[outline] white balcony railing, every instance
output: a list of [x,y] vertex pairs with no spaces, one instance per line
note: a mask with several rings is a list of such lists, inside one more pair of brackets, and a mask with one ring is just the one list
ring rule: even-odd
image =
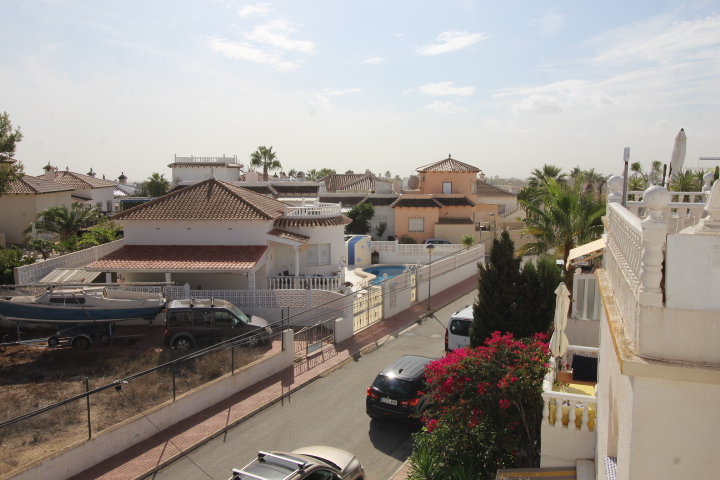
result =
[[342,279],[340,275],[334,276],[267,276],[267,290],[311,289],[316,290],[326,290],[338,292],[342,290]]
[[[668,232],[673,233],[678,232],[687,227],[697,224],[702,217],[709,191],[703,192],[679,192],[671,191],[672,199],[662,211],[662,218],[668,222]],[[647,218],[648,210],[643,200],[643,196],[644,192],[636,191],[630,191],[628,194],[627,209],[641,219]]]
[[212,157],[205,157],[187,156],[189,157],[175,155],[175,163],[238,163],[237,155],[232,156]]
[[[568,429],[589,432],[594,431],[596,407],[597,400],[595,395],[591,395],[566,391],[558,391],[561,387],[556,381],[556,372],[553,368],[545,377],[543,385],[543,424],[558,429]],[[560,362],[561,367],[560,372],[568,374],[572,372],[567,366],[573,355],[578,354],[597,357],[599,349],[589,347],[569,345]],[[572,387],[571,381],[567,386]]]
[[326,216],[337,216],[341,215],[341,205],[333,203],[322,203],[319,202],[308,205],[298,206],[285,206],[284,213],[285,217],[300,218]]

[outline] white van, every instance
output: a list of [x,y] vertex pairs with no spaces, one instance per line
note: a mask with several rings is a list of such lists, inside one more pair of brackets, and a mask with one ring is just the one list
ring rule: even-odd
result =
[[469,346],[470,342],[470,328],[473,321],[473,305],[462,307],[450,317],[446,330],[445,339],[445,350],[449,352],[455,349]]

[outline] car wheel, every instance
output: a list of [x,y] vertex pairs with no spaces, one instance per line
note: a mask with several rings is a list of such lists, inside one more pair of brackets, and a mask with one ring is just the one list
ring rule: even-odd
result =
[[77,350],[82,351],[89,349],[91,345],[91,342],[87,337],[81,336],[73,339],[72,343],[72,347]]
[[192,342],[190,338],[186,337],[179,337],[174,341],[173,346],[177,352],[185,352],[189,350],[192,346]]
[[250,348],[254,348],[260,345],[261,341],[259,335],[255,334],[246,339],[243,343],[242,345],[245,347]]
[[48,339],[48,347],[53,348],[58,346],[59,344],[59,338],[54,336]]

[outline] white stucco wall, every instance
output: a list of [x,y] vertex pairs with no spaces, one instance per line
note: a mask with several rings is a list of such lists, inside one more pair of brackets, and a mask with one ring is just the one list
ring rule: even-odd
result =
[[667,242],[665,265],[665,281],[666,307],[693,310],[711,310],[720,314],[720,251],[720,233],[716,235],[698,235],[676,234],[668,235]]
[[211,168],[213,171],[212,173],[216,179],[228,182],[233,182],[238,180],[239,176],[239,169],[235,168],[208,166],[206,167],[178,167],[172,168],[171,183],[176,184],[180,182],[198,182],[206,180],[211,177]]
[[[371,231],[371,235],[379,240],[387,241],[387,236],[395,236],[395,220],[394,209],[389,206],[376,206],[374,218],[370,221],[373,226]],[[387,224],[387,228],[383,234],[383,238],[381,240],[377,235],[377,223],[382,220]]]
[[126,245],[267,245],[265,233],[272,228],[272,221],[239,222],[221,221],[149,221],[125,220],[120,222],[124,227]]
[[11,194],[0,196],[0,232],[5,233],[7,243],[12,244],[20,244],[23,240],[22,231],[26,228],[35,220],[36,214],[48,208],[56,206],[63,205],[69,208],[71,207],[70,191],[38,195],[21,195]]

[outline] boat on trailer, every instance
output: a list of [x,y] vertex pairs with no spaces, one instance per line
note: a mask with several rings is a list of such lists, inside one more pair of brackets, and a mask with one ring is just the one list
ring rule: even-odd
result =
[[109,289],[105,286],[84,286],[73,288],[66,286],[60,288],[50,287],[36,295],[18,293],[17,289],[11,297],[0,293],[0,317],[8,321],[52,324],[57,323],[104,323],[130,319],[153,319],[164,308],[165,300],[162,294],[114,289]]

